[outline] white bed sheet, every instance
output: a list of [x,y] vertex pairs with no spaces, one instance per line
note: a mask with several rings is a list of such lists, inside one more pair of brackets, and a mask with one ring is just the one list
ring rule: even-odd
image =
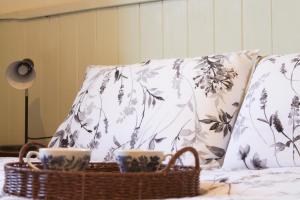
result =
[[[202,170],[200,178],[201,180],[201,196],[189,198],[182,198],[182,200],[194,200],[198,199],[205,200],[238,200],[242,199],[253,200],[275,200],[300,200],[300,168],[282,168],[268,169],[257,171],[251,170],[227,171],[219,169],[217,170]],[[4,174],[3,167],[6,162],[13,162],[17,160],[16,158],[0,158],[0,187],[3,188],[4,178]],[[27,200],[27,198],[21,198],[5,194],[1,188],[0,195],[0,200]]]

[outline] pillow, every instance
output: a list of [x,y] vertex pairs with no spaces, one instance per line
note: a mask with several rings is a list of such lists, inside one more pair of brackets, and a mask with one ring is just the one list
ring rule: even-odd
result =
[[278,56],[274,55],[264,58],[258,65],[253,75],[248,91],[237,119],[224,161],[224,168],[233,169],[237,168],[260,169],[272,167],[279,167],[300,166],[300,116],[299,107],[300,103],[299,99],[300,87],[300,54],[292,54],[290,55]]
[[[86,77],[69,114],[65,120],[59,127],[49,145],[51,147],[73,147],[88,148],[92,150],[92,160],[101,161],[114,161],[114,151],[121,149],[149,149],[162,150],[168,153],[172,153],[185,146],[192,146],[197,149],[204,164],[215,160],[219,160],[223,158],[236,116],[251,69],[257,57],[257,51],[245,51],[232,53],[184,59],[150,60],[141,64],[102,67],[92,66],[87,69]],[[183,164],[189,164],[194,163],[193,156],[186,155],[179,160]]]

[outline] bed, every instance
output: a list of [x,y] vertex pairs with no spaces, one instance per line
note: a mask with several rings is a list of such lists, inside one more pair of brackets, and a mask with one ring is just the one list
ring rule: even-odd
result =
[[[292,200],[300,199],[300,192],[299,188],[300,184],[300,168],[293,167],[285,168],[276,168],[260,170],[243,170],[231,171],[219,169],[211,170],[202,170],[200,177],[200,187],[201,195],[196,197],[186,198],[181,198],[184,200],[193,199],[212,200],[226,200],[243,199],[260,200],[271,199],[269,200],[284,199]],[[3,179],[4,175],[3,167],[5,163],[17,161],[17,158],[0,158],[0,187],[2,188],[4,180]],[[2,200],[24,200],[28,198],[21,198],[5,194],[1,189],[0,198]]]
[[[86,77],[68,115],[57,130],[48,147],[73,147],[90,148],[92,152],[92,161],[113,161],[115,151],[119,149],[159,149],[165,152],[173,153],[186,146],[191,145],[198,151],[202,170],[200,176],[200,196],[186,199],[210,199],[214,200],[233,199],[300,199],[300,167],[300,153],[298,149],[300,120],[300,102],[297,91],[298,81],[296,69],[300,64],[300,54],[278,55],[271,55],[259,60],[256,51],[243,51],[233,53],[184,59],[150,60],[146,62],[123,66],[110,66],[104,67],[92,66],[87,69]],[[187,156],[182,156],[178,164],[190,165],[194,158]],[[15,158],[2,158],[0,167],[3,178],[3,167],[4,163],[17,160]],[[225,89],[222,83],[211,89],[210,85],[217,83],[226,80]],[[2,199],[17,199],[2,192]],[[250,83],[246,84],[251,74]],[[247,89],[246,96],[242,94]],[[199,76],[202,81],[197,82]],[[221,100],[217,98],[222,96]]]

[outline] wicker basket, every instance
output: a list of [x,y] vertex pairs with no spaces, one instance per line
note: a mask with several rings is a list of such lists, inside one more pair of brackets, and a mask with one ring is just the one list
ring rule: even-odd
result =
[[[49,170],[36,171],[29,168],[27,164],[23,162],[23,156],[25,155],[28,144],[20,152],[20,158],[19,162],[5,164],[5,178],[4,191],[10,194],[37,199],[70,200],[68,199],[76,200],[121,199],[119,200],[131,199],[149,199],[196,196],[199,195],[199,178],[200,170],[198,154],[196,150],[191,147],[187,147],[180,150],[173,156],[167,166],[162,166],[161,170],[156,172],[138,173],[120,173],[116,163],[90,163],[89,168],[83,172],[68,172]],[[183,167],[174,165],[179,156],[188,151],[189,151],[195,156],[195,167]],[[35,164],[41,166],[40,162]]]

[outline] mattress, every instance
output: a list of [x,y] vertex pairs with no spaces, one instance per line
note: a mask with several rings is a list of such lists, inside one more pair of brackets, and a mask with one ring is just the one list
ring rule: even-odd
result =
[[[271,199],[289,200],[300,199],[300,168],[293,167],[295,168],[279,168],[259,170],[246,170],[228,171],[220,169],[212,170],[202,170],[200,178],[201,182],[201,188],[200,186],[201,195],[196,197],[182,198],[184,200],[194,200],[198,199],[205,200],[233,200],[237,199],[266,200]],[[6,162],[12,162],[17,161],[17,158],[0,158],[0,187],[3,188],[4,178],[4,172],[3,167]],[[0,194],[0,200],[24,200],[28,198],[20,198],[5,194],[1,189]]]

